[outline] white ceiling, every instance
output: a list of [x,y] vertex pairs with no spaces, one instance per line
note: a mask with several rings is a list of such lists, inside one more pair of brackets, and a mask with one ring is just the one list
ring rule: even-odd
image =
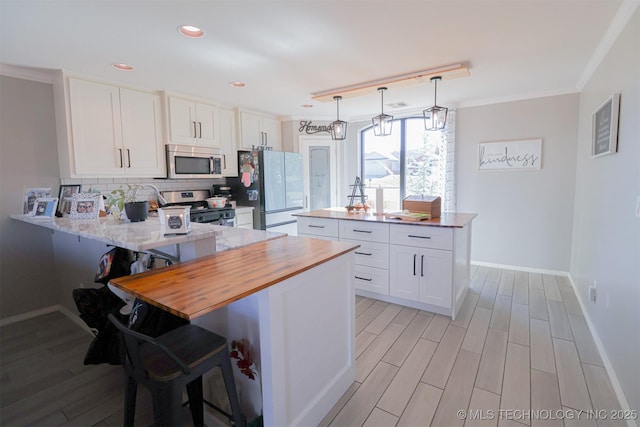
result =
[[[132,86],[177,92],[290,118],[335,119],[335,104],[313,101],[310,94],[333,88],[460,62],[469,66],[470,76],[442,81],[438,86],[438,105],[454,107],[578,91],[611,38],[637,2],[617,0],[503,0],[343,1],[314,0],[156,1],[150,0],[0,1],[0,64],[63,70]],[[406,102],[406,110],[423,109],[433,104],[433,86],[429,82],[385,92],[385,103]],[[343,100],[340,105],[341,118],[354,120],[380,114],[380,97],[375,91],[371,95]],[[203,39],[194,40],[181,37],[175,28],[180,24],[200,25],[207,33]],[[135,66],[134,72],[116,71],[110,66],[117,61]],[[247,83],[244,89],[231,88],[229,82],[239,80]],[[385,113],[400,114],[395,110],[385,107]],[[303,108],[302,104],[313,104],[314,108]]]

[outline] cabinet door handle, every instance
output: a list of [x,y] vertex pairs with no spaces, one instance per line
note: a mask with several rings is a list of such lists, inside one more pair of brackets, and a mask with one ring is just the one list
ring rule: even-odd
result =
[[415,277],[416,273],[416,260],[417,254],[414,254],[413,263],[413,274]]
[[123,168],[124,167],[123,158],[123,154],[122,149],[118,149],[119,153],[120,161],[120,168]]
[[268,135],[265,131],[264,133],[264,145],[267,146],[268,144]]
[[131,168],[131,162],[130,153],[130,149],[126,149],[127,153],[128,161],[128,168]]
[[424,255],[421,255],[421,277],[424,277]]
[[351,231],[355,232],[371,234],[373,232],[370,230],[362,230],[354,229]]
[[194,138],[197,138],[197,128],[196,121],[191,122],[193,123],[193,130],[194,132],[193,131]]
[[315,225],[311,224],[310,226],[309,224],[309,228],[317,228],[324,229],[325,227],[326,226]]
[[357,276],[355,276],[355,278],[361,280],[371,282],[372,280],[372,278],[365,278]]
[[199,128],[199,138],[202,138],[202,123],[200,122],[198,122]]
[[410,235],[412,234],[408,235],[408,237],[413,238],[430,239],[432,238],[429,236],[428,236]]
[[226,169],[227,168],[226,163],[226,154],[223,154],[223,169]]
[[368,253],[355,251],[355,254],[368,256],[372,256],[372,253]]

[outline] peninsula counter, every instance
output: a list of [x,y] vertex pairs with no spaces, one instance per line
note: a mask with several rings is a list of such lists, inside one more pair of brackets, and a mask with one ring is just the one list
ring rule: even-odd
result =
[[[262,383],[262,408],[265,426],[317,425],[355,380],[355,295],[352,285],[354,263],[352,251],[359,245],[343,242],[330,242],[286,236],[282,238],[265,241],[186,262],[170,267],[112,280],[111,284],[169,312],[216,331],[231,339],[247,338],[252,345],[258,345],[256,362]],[[215,324],[224,313],[226,325]],[[208,315],[216,315],[213,326],[206,323],[213,319]],[[246,390],[240,389],[241,401]]]

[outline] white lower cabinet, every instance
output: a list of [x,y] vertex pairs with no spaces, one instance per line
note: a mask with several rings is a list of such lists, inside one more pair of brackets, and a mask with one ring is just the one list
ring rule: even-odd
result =
[[383,295],[389,295],[389,270],[385,269],[356,264],[355,267],[354,282],[355,288]]
[[389,295],[396,297],[449,309],[452,304],[452,252],[447,250],[429,249],[397,245],[390,245],[390,282]]
[[354,285],[357,293],[384,301],[448,315],[454,318],[463,301],[469,282],[470,224],[460,227],[445,227],[377,222],[372,220],[352,220],[298,216],[298,236],[344,241],[361,245],[355,251]]

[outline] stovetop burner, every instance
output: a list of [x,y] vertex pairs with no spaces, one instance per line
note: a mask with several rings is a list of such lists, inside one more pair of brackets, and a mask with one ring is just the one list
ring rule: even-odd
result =
[[210,208],[205,200],[211,196],[209,190],[187,190],[185,191],[172,191],[162,192],[162,196],[167,200],[169,206],[186,205],[191,206],[190,215],[190,220],[193,222],[208,223],[232,219],[235,217],[235,209],[230,205],[219,208]]

